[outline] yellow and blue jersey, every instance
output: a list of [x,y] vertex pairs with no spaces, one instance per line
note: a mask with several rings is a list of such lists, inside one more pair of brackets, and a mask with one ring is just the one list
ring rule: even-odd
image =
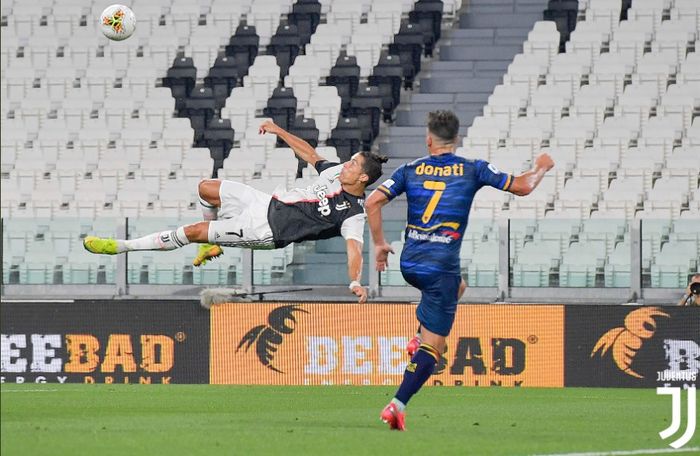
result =
[[471,160],[450,153],[441,155],[424,157],[403,165],[396,169],[392,176],[378,187],[390,200],[405,192],[407,196],[408,208],[405,242],[401,257],[401,270],[421,274],[443,272],[460,274],[459,254],[462,238],[467,226],[470,208],[476,192],[485,185],[506,191],[510,188],[513,178],[511,174],[501,172],[494,165],[482,160]]

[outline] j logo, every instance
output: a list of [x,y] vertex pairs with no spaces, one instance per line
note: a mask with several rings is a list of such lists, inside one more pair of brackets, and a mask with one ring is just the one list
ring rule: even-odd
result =
[[[658,433],[664,441],[679,430],[681,423],[681,414],[682,388],[678,387],[657,387],[657,395],[672,395],[672,420],[670,426],[666,429]],[[670,443],[670,446],[677,450],[690,441],[694,434],[696,426],[696,387],[688,387],[688,400],[687,409],[688,423],[685,431],[681,437]]]

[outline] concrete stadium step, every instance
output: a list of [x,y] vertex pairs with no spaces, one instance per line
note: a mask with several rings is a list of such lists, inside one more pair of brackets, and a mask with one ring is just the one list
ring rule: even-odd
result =
[[546,8],[546,1],[544,6],[542,0],[472,0],[469,5],[469,12],[488,14],[493,13],[540,13]]
[[[449,109],[444,105],[439,105],[426,110],[419,110],[414,107],[414,109],[410,111],[403,111],[397,112],[396,123],[397,126],[421,126],[425,127],[428,112],[438,109]],[[483,108],[480,106],[470,110],[468,109],[460,109],[456,106],[453,105],[451,108],[458,117],[460,121],[460,125],[467,126],[471,126],[475,117],[482,114]]]
[[466,61],[461,60],[457,61],[436,61],[426,67],[425,71],[420,74],[424,77],[430,77],[434,74],[444,72],[444,76],[459,77],[480,77],[484,78],[493,77],[501,77],[507,69],[509,62],[505,60],[488,60]]
[[481,47],[468,45],[464,46],[460,45],[446,46],[441,45],[439,51],[441,60],[446,61],[463,60],[467,61],[472,60],[482,60],[511,61],[515,55],[522,51],[522,45],[517,46],[515,45],[504,46],[498,45]]
[[445,34],[445,36],[440,42],[441,45],[469,45],[476,46],[499,45],[516,45],[521,46],[526,39],[529,29],[525,28],[485,28],[481,29],[455,29]]
[[[379,144],[379,152],[390,157],[390,162],[387,163],[387,169],[394,169],[401,164],[402,164],[426,153],[425,138],[425,134],[422,139],[416,138],[411,142],[401,142],[395,141],[383,142]],[[397,160],[392,162],[392,159]]]
[[388,137],[393,138],[397,137],[402,138],[413,136],[425,136],[425,126],[395,126],[391,128]]
[[[383,137],[389,140],[399,142],[408,142],[415,141],[415,138],[419,137],[424,138],[426,133],[425,125],[419,126],[401,126],[395,125],[386,131],[387,134]],[[466,127],[460,126],[459,134],[466,133]]]
[[414,92],[411,97],[406,99],[399,107],[396,111],[418,109],[427,109],[428,105],[436,106],[436,109],[441,109],[437,106],[456,104],[462,107],[479,107],[488,101],[488,95],[480,93],[465,93],[451,94],[447,93],[427,94],[418,92]]
[[398,109],[411,109],[411,104],[432,103],[453,103],[454,99],[454,94],[425,94],[418,92],[411,92],[408,99],[400,104]]
[[421,93],[458,93],[462,92],[475,93],[492,93],[495,86],[503,81],[501,77],[491,78],[457,78],[453,76],[442,77],[434,74],[429,78],[421,78],[420,89]]
[[[460,136],[464,137],[474,118],[483,112],[483,108],[496,85],[500,83],[515,55],[522,52],[523,44],[535,22],[542,19],[543,12],[547,7],[547,0],[470,0],[460,12],[458,28],[443,31],[443,36],[437,44],[439,59],[428,60],[417,77],[421,87],[413,93],[402,95],[402,103],[397,110],[394,124],[383,129],[376,143],[380,151],[390,157],[384,169],[387,174],[402,164],[427,154],[425,143],[425,128],[427,113],[437,109],[452,109],[460,119]],[[405,213],[396,212],[398,218],[405,217]]]
[[469,12],[461,15],[459,20],[460,28],[524,28],[531,27],[537,20],[542,20],[543,12],[546,7],[546,2],[541,2],[545,5],[540,9],[539,13],[514,14],[490,14],[475,12]]

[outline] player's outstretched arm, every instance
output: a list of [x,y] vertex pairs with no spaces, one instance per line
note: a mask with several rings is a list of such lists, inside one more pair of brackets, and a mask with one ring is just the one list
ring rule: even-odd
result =
[[382,215],[381,210],[383,206],[387,204],[389,200],[385,194],[378,190],[374,190],[365,203],[365,210],[373,241],[375,251],[376,267],[377,271],[384,271],[388,264],[388,257],[389,253],[394,253],[392,248],[385,240],[382,224]]
[[507,191],[519,196],[525,196],[531,193],[539,184],[544,176],[554,165],[552,158],[547,153],[542,153],[536,157],[535,166],[530,170],[520,175],[515,177],[511,185]]
[[267,120],[260,125],[259,132],[261,134],[269,133],[274,134],[283,140],[294,151],[297,156],[313,166],[314,166],[317,161],[324,160],[308,142],[288,132],[276,124],[271,120]]
[[349,289],[358,297],[358,303],[364,303],[367,299],[367,289],[361,285],[360,281],[362,270],[363,259],[362,258],[362,243],[354,239],[347,239],[346,244],[348,260],[348,274],[350,281]]

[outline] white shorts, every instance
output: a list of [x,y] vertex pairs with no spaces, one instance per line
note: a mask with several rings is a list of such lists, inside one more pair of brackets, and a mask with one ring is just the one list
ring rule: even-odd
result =
[[257,249],[274,249],[273,235],[267,217],[271,196],[247,185],[232,181],[222,180],[220,187],[220,197],[221,205],[218,212],[218,220],[209,222],[208,238],[210,243],[217,244],[222,246],[243,247]]

